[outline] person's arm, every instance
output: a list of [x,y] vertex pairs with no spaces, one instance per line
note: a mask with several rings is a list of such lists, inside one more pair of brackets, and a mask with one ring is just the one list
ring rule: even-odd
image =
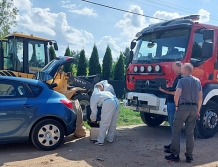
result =
[[97,118],[97,114],[98,110],[97,107],[98,103],[98,99],[96,95],[92,95],[91,99],[90,100],[91,115],[90,116],[91,121],[95,122]]
[[171,91],[165,90],[160,87],[159,90],[162,92],[167,93],[165,94],[175,95],[175,91]]
[[202,95],[203,97],[202,89],[199,93],[198,104],[197,108],[198,106],[198,117],[200,117],[200,111],[202,104]]
[[174,99],[175,104],[176,108],[177,111],[178,108],[180,95],[182,91],[182,89],[181,88],[177,88],[175,92]]

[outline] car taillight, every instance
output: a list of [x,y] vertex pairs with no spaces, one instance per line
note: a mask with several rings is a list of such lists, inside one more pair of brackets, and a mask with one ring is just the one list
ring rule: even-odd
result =
[[63,104],[68,107],[68,108],[73,109],[73,106],[71,101],[66,99],[67,100],[60,100],[62,103]]

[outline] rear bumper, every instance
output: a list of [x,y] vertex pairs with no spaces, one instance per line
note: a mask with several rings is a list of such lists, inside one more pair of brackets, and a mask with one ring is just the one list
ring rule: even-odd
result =
[[76,114],[73,110],[71,110],[71,114],[69,123],[66,125],[67,129],[66,130],[66,135],[65,133],[66,136],[70,135],[75,132],[76,128],[77,115]]
[[160,98],[152,94],[144,93],[130,92],[126,94],[126,98],[127,99],[123,100],[123,104],[124,108],[127,108],[132,110],[137,111],[145,112],[154,114],[167,116],[167,111],[166,98]]

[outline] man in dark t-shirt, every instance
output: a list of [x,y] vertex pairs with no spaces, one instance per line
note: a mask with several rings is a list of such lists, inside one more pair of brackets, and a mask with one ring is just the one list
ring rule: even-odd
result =
[[[175,112],[175,107],[174,96],[177,84],[179,80],[179,79],[183,78],[181,76],[181,63],[179,62],[175,62],[173,65],[173,70],[174,72],[177,76],[174,81],[173,84],[173,85],[170,90],[172,91],[161,89],[163,88],[159,88],[159,90],[167,94],[168,94],[167,101],[167,105],[168,121],[169,122],[171,129],[171,134],[173,131],[173,123]],[[170,148],[171,144],[167,145],[165,145],[164,148],[166,153],[170,153]]]

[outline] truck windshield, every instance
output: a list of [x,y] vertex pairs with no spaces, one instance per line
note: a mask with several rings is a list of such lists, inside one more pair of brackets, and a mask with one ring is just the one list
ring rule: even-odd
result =
[[179,61],[184,59],[188,43],[189,34],[190,30],[188,29],[177,29],[175,30],[170,30],[145,34],[142,36],[138,43],[133,59],[133,63],[150,63],[158,61]]

